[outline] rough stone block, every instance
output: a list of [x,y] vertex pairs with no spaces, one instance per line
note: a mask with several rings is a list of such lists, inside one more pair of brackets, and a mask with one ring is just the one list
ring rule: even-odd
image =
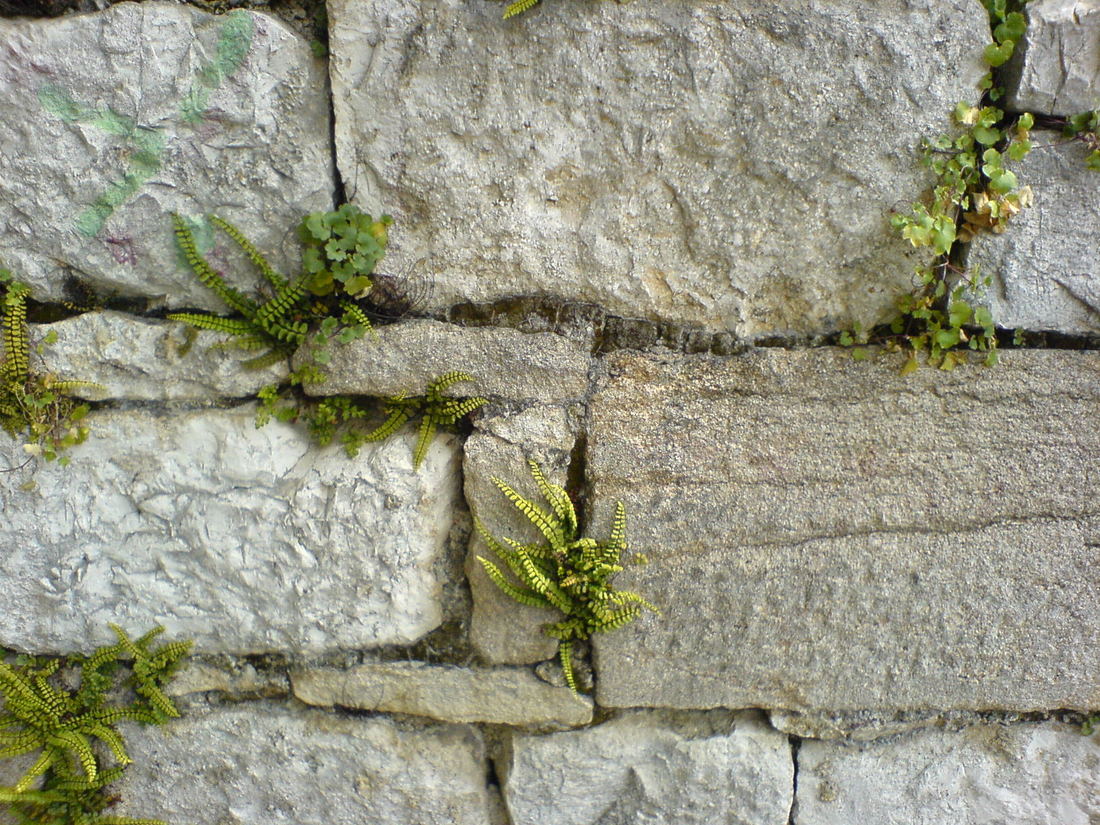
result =
[[619,574],[618,586],[643,593],[666,611],[596,638],[598,702],[609,706],[762,707],[801,710],[1044,709],[1096,707],[1100,702],[1100,669],[1090,651],[1100,640],[1100,597],[1092,583],[1100,545],[1100,435],[1093,423],[1100,404],[1100,353],[1010,350],[996,368],[972,367],[899,376],[896,356],[855,363],[845,351],[770,349],[730,359],[613,355],[591,404],[588,456],[592,516],[605,520],[616,498],[628,507],[628,540],[651,564]]
[[601,825],[605,823],[676,823],[680,825],[716,825],[720,823],[762,825],[787,825],[791,808],[794,769],[788,738],[771,729],[754,714],[710,714],[681,719],[656,713],[640,712],[626,715],[585,730],[546,735],[513,737],[511,761],[506,770],[504,794],[512,821],[526,825]]
[[1023,7],[1027,22],[1027,31],[1009,66],[1008,105],[1011,109],[1051,115],[1069,116],[1100,108],[1100,2],[1096,0],[1032,0]]
[[[112,620],[137,633],[159,622],[176,638],[195,638],[197,653],[313,652],[412,642],[441,624],[441,580],[450,573],[441,562],[460,491],[458,452],[454,439],[436,438],[419,472],[412,470],[410,450],[400,437],[366,448],[351,461],[336,447],[318,450],[300,429],[276,423],[256,429],[251,405],[227,411],[209,410],[162,416],[149,412],[106,412],[89,415],[90,439],[70,452],[70,466],[43,465],[33,475],[34,489],[25,491],[14,473],[0,477],[0,499],[4,514],[0,537],[0,645],[32,651],[85,651],[114,638],[106,624]],[[4,455],[23,452],[5,435]]]
[[627,317],[700,324],[745,336],[833,330],[857,320],[869,323],[892,311],[893,296],[908,288],[912,267],[905,243],[888,226],[887,211],[917,199],[930,181],[915,159],[919,140],[947,127],[947,115],[958,100],[974,99],[989,31],[985,11],[973,0],[915,0],[760,3],[755,0],[573,4],[569,9],[546,8],[504,23],[495,4],[449,0],[335,0],[328,9],[338,165],[349,192],[363,208],[393,212],[398,224],[389,264],[400,268],[424,259],[435,276],[434,307],[532,294],[590,302]]
[[871,744],[840,744],[805,741],[798,754],[798,787],[794,821],[798,825],[850,825],[855,822],[871,822],[889,825],[986,825],[992,823],[1027,825],[1088,825],[1100,819],[1100,736],[1083,737],[1076,726],[1054,723],[980,726],[957,731],[927,731]]
[[427,825],[487,825],[489,801],[485,780],[484,745],[475,729],[462,726],[404,727],[384,718],[345,718],[315,710],[297,711],[278,704],[258,703],[218,708],[188,715],[164,729],[150,728],[127,733],[127,748],[134,762],[117,787],[123,801],[110,814],[160,818],[178,825],[207,825],[214,822],[242,825],[346,825],[416,823]]
[[1018,166],[1019,179],[1033,188],[1036,203],[1016,216],[1002,235],[982,234],[973,239],[967,265],[993,277],[993,285],[981,299],[990,307],[999,326],[1080,334],[1100,334],[1100,263],[1095,252],[1100,244],[1100,174],[1086,169],[1084,161],[1089,151],[1083,144],[1070,144],[1036,133],[1036,147]]
[[184,4],[120,3],[100,13],[41,20],[0,20],[0,147],[0,259],[43,300],[61,299],[70,275],[99,290],[173,306],[223,309],[179,259],[168,213],[176,212],[196,222],[198,242],[241,288],[253,289],[260,280],[228,240],[200,219],[210,211],[235,223],[275,265],[297,271],[300,255],[293,227],[309,211],[331,208],[334,187],[329,138],[329,112],[323,63],[311,55],[308,43],[271,16],[240,10],[217,17]]
[[[527,334],[510,329],[487,327],[466,328],[431,320],[412,320],[378,328],[376,337],[369,335],[345,345],[330,345],[331,361],[325,368],[326,381],[308,386],[308,392],[320,395],[351,393],[371,396],[418,395],[434,378],[456,369],[473,374],[475,382],[455,384],[447,393],[451,395],[487,395],[506,399],[550,402],[577,399],[585,395],[588,385],[589,353],[581,344],[550,332]],[[304,350],[297,362],[309,355]]]
[[241,398],[255,394],[262,386],[284,380],[290,368],[286,360],[260,371],[242,368],[241,362],[258,353],[243,353],[231,346],[220,346],[228,337],[210,331],[194,330],[181,323],[154,320],[108,311],[86,313],[52,324],[30,325],[31,345],[41,342],[50,333],[56,334],[56,342],[42,345],[41,368],[62,379],[94,382],[98,387],[78,387],[74,394],[94,399],[159,400],[202,400],[221,397]]
[[540,680],[530,670],[517,668],[461,668],[410,662],[366,664],[349,670],[311,668],[292,672],[293,695],[307,704],[350,708],[430,717],[448,722],[501,724],[545,728],[578,726],[592,721],[592,702],[576,697],[566,688],[554,687]]
[[[528,457],[537,460],[551,483],[564,485],[574,445],[574,433],[565,408],[537,405],[517,414],[481,417],[476,424],[477,430],[467,439],[464,451],[464,486],[466,499],[474,516],[496,537],[508,536],[521,541],[537,541],[542,537],[493,484],[492,477],[500,478],[526,497],[537,499],[539,495],[527,464]],[[557,612],[519,605],[507,596],[489,579],[477,558],[481,556],[497,561],[476,531],[472,536],[466,568],[474,603],[470,632],[471,642],[481,657],[490,663],[525,664],[549,659],[556,653],[557,642],[541,632],[542,625],[559,619]]]

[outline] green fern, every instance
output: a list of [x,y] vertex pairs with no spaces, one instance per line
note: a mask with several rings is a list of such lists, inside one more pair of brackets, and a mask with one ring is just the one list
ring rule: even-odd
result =
[[506,8],[503,15],[504,20],[522,13],[537,4],[540,0],[515,0],[515,2],[510,3]]
[[[61,381],[49,374],[35,375],[30,368],[26,302],[30,291],[25,285],[13,279],[10,272],[0,268],[0,356],[0,427],[13,436],[26,438],[25,450],[32,455],[41,455],[48,460],[56,460],[65,449],[83,442],[89,431],[81,422],[89,411],[88,405],[76,402],[70,396],[79,389],[103,389],[93,382],[74,380]],[[67,457],[63,456],[60,463],[67,463]]]
[[523,544],[511,539],[498,540],[478,521],[475,526],[492,553],[505,564],[517,581],[513,582],[498,565],[483,556],[477,558],[492,582],[512,599],[524,605],[557,610],[564,615],[563,619],[545,626],[544,633],[558,640],[559,655],[568,686],[576,694],[578,689],[572,662],[574,641],[588,640],[593,633],[608,632],[624,626],[637,618],[643,608],[659,613],[657,608],[636,592],[614,590],[609,580],[622,569],[621,556],[627,551],[625,506],[618,502],[609,538],[603,542],[581,536],[574,506],[565,489],[549,482],[536,462],[529,461],[530,470],[540,494],[550,506],[549,510],[524,497],[502,480],[494,477],[493,482],[511,503],[543,535],[544,543]]
[[[170,643],[155,649],[150,645],[163,628],[156,628],[134,642],[119,626],[111,625],[118,639],[117,644],[100,647],[88,657],[38,660],[15,666],[0,662],[0,693],[4,701],[0,717],[0,758],[38,752],[35,762],[11,788],[0,788],[0,802],[6,803],[21,823],[47,823],[51,825],[156,825],[161,821],[100,815],[116,799],[106,790],[131,761],[115,723],[128,718],[143,724],[160,724],[180,714],[162,690],[165,683],[174,674],[190,647],[190,642]],[[57,677],[61,670],[80,670],[80,685],[75,691],[64,688]],[[134,698],[126,705],[107,704],[107,697],[128,686]],[[117,673],[128,663],[130,676],[120,680]]]

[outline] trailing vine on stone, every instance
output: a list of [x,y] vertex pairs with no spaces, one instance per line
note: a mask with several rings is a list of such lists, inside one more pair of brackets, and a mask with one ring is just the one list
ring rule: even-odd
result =
[[[66,464],[69,457],[60,455],[65,449],[84,442],[89,430],[82,422],[89,411],[89,405],[71,399],[70,394],[77,389],[100,388],[96,383],[76,380],[61,381],[49,374],[36,374],[31,371],[26,302],[29,294],[27,285],[13,279],[9,271],[0,268],[0,348],[3,359],[0,363],[0,426],[11,435],[27,439],[24,448],[31,456],[40,455],[50,461],[61,458],[59,463]],[[56,340],[56,333],[50,333],[41,346],[46,346]]]
[[530,470],[540,493],[550,506],[550,512],[520,495],[500,478],[493,478],[494,484],[545,538],[545,543],[522,543],[510,538],[498,540],[478,521],[475,526],[489,548],[507,567],[519,582],[513,582],[494,561],[479,556],[478,560],[491,580],[509,597],[524,605],[558,610],[565,618],[544,627],[544,633],[558,640],[559,655],[567,684],[575,695],[578,691],[572,660],[573,641],[586,640],[594,633],[606,632],[622,627],[637,618],[643,608],[659,613],[657,608],[637,593],[613,589],[610,579],[622,569],[622,554],[627,551],[625,507],[618,501],[609,537],[604,541],[581,536],[575,509],[566,489],[548,482],[536,461],[529,461]]
[[[118,625],[110,625],[119,641],[99,648],[90,655],[55,658],[20,657],[14,664],[0,663],[0,694],[4,697],[0,717],[0,759],[38,753],[36,759],[13,786],[0,789],[0,799],[23,825],[163,825],[160,820],[104,815],[103,811],[118,801],[107,787],[120,777],[131,761],[115,723],[127,719],[146,725],[160,725],[180,714],[163,689],[190,650],[191,642],[172,642],[153,648],[153,641],[164,629],[158,627],[134,641]],[[79,670],[79,686],[71,690],[62,675]],[[124,691],[130,695],[126,703],[117,699]]]

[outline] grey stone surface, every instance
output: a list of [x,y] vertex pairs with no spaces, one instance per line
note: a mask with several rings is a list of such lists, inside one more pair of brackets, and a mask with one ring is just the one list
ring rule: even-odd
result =
[[378,328],[376,337],[367,336],[344,345],[330,345],[331,358],[324,383],[309,385],[308,390],[316,394],[353,394],[392,396],[404,392],[412,395],[421,394],[428,383],[444,373],[459,369],[474,375],[476,382],[456,384],[447,393],[451,395],[485,395],[513,400],[558,401],[581,398],[587,390],[589,353],[581,344],[550,332],[527,334],[510,329],[487,327],[466,328],[431,320],[413,320]]
[[871,744],[803,743],[798,755],[799,777],[794,822],[798,825],[850,825],[856,822],[874,822],[883,825],[988,825],[1004,823],[1015,825],[1089,825],[1100,819],[1100,738],[1082,736],[1078,727],[1055,723],[975,726],[959,732],[927,731]]
[[[536,541],[542,537],[493,484],[492,477],[498,477],[527,497],[537,499],[539,495],[527,463],[528,458],[537,460],[551,483],[564,484],[574,443],[574,433],[566,409],[550,406],[536,406],[518,413],[484,417],[475,422],[476,431],[466,440],[463,462],[465,496],[473,514],[494,536],[514,538],[521,541]],[[541,632],[542,625],[559,619],[557,612],[519,605],[501,592],[486,574],[476,557],[483,556],[500,565],[476,531],[471,540],[466,570],[473,598],[470,638],[475,650],[489,663],[524,664],[545,660],[556,654],[557,642]]]
[[[53,324],[30,325],[31,344],[42,344],[41,369],[66,380],[95,382],[96,387],[78,387],[73,394],[97,400],[108,398],[134,400],[201,400],[221,397],[238,398],[254,395],[261,387],[285,379],[290,365],[285,361],[262,370],[250,370],[242,367],[241,362],[257,354],[221,345],[229,339],[217,333],[192,329],[181,323],[140,318],[116,312],[87,312]],[[57,336],[54,343],[44,345],[43,341],[51,332]]]
[[915,161],[920,138],[945,129],[947,114],[958,100],[974,99],[988,27],[984,10],[971,0],[938,0],[761,4],[755,0],[579,4],[565,13],[546,8],[502,24],[498,5],[460,0],[336,0],[329,8],[338,167],[353,199],[367,210],[389,210],[398,222],[389,264],[400,268],[422,260],[435,277],[434,306],[534,293],[593,302],[614,313],[734,330],[741,336],[834,330],[856,319],[868,323],[892,311],[893,296],[908,288],[913,264],[885,218],[890,208],[915,200],[931,182]]
[[798,710],[1044,709],[1096,707],[1100,700],[1100,668],[1087,652],[1100,641],[1100,597],[1092,585],[1100,536],[1100,436],[1094,422],[1100,403],[1100,353],[1011,350],[996,368],[966,367],[947,374],[928,368],[903,378],[896,356],[855,363],[844,350],[769,350],[729,359],[615,354],[592,402],[588,441],[589,513],[597,533],[617,498],[626,502],[631,547],[649,555],[650,565],[620,573],[618,586],[639,591],[666,611],[596,638],[597,702],[608,706],[762,707]]
[[184,665],[164,689],[170,696],[186,696],[192,694],[209,692],[223,694],[231,698],[245,698],[286,696],[290,691],[290,681],[286,673],[258,670],[247,662],[227,662],[205,661],[193,657],[186,659]]
[[238,825],[363,825],[367,823],[422,823],[426,825],[488,825],[488,803],[483,745],[476,730],[462,726],[441,726],[425,729],[404,728],[384,718],[345,718],[315,710],[297,711],[278,704],[261,703],[217,708],[187,716],[164,729],[146,729],[127,735],[127,747],[135,762],[118,785],[123,801],[111,814],[160,818],[178,825],[206,825],[217,822]]
[[[442,622],[440,595],[443,576],[457,574],[440,564],[460,493],[458,450],[454,438],[436,438],[419,472],[413,472],[409,447],[398,438],[367,447],[351,461],[336,447],[318,450],[299,429],[276,423],[256,429],[251,406],[161,416],[143,411],[94,413],[87,418],[92,434],[86,443],[72,450],[70,466],[41,465],[33,475],[34,489],[26,490],[17,474],[0,475],[0,502],[5,513],[0,538],[0,645],[35,651],[87,650],[110,639],[109,620],[140,630],[161,622],[172,636],[195,639],[197,653],[313,652],[415,641]],[[3,453],[21,453],[18,444],[4,435]]]
[[[67,277],[73,276],[101,291],[148,298],[169,306],[221,309],[219,301],[179,261],[168,213],[175,211],[195,221],[212,212],[233,222],[278,266],[297,270],[300,255],[293,229],[304,213],[331,207],[334,188],[324,67],[305,41],[271,16],[240,10],[218,17],[185,5],[152,2],[118,4],[100,13],[45,20],[0,19],[0,146],[0,259],[42,299],[63,298]],[[241,288],[253,289],[260,279],[235,253],[233,243],[204,224],[198,234],[199,243]]]
[[1084,163],[1089,151],[1082,143],[1067,144],[1062,140],[1035,133],[1037,147],[1018,166],[1019,179],[1033,188],[1036,204],[1017,215],[1003,235],[981,234],[972,243],[967,265],[993,277],[993,284],[983,298],[1000,326],[1094,335],[1100,332],[1100,264],[1096,252],[1100,235],[1100,173],[1087,170]]
[[656,713],[632,713],[585,730],[540,736],[515,736],[503,791],[513,822],[529,825],[623,825],[646,822],[685,825],[787,825],[791,806],[794,768],[788,738],[771,729],[756,714],[711,714],[676,720]]
[[1100,3],[1096,0],[1032,0],[1024,6],[1028,29],[1009,66],[1008,105],[1015,110],[1053,115],[1068,116],[1100,108]]
[[566,688],[554,687],[540,680],[527,668],[463,668],[411,662],[364,664],[349,670],[313,668],[293,671],[291,675],[294,695],[309,705],[332,706],[430,717],[456,723],[486,723],[547,728],[585,725],[592,720],[592,702],[575,696]]

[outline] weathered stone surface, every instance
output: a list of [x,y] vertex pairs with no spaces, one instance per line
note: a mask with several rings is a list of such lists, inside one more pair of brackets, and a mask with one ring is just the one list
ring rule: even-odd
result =
[[[549,406],[536,406],[515,414],[479,418],[475,425],[477,429],[466,441],[464,452],[464,480],[465,496],[473,514],[491,534],[500,537],[509,536],[521,541],[538,541],[542,537],[491,481],[493,477],[500,478],[525,496],[535,499],[539,497],[527,463],[528,458],[537,460],[549,480],[564,485],[574,443],[574,434],[566,409]],[[541,632],[542,625],[558,619],[556,612],[519,605],[507,596],[489,579],[477,558],[481,556],[501,565],[476,531],[472,537],[466,568],[474,603],[470,634],[474,649],[489,663],[524,664],[545,660],[556,654],[557,642]]]
[[[0,259],[42,299],[61,299],[70,274],[105,292],[144,297],[169,306],[223,308],[178,258],[169,212],[197,220],[210,211],[235,223],[277,266],[298,268],[299,253],[293,228],[305,212],[331,207],[333,188],[324,64],[312,56],[307,42],[268,15],[240,10],[218,17],[183,4],[151,3],[115,5],[101,13],[48,20],[0,20],[0,112]],[[201,222],[197,240],[234,281],[251,291],[261,279],[236,253],[233,243]]]
[[598,702],[610,706],[763,707],[802,710],[1040,709],[1096,707],[1100,702],[1100,668],[1087,651],[1100,641],[1100,596],[1092,585],[1100,540],[1100,435],[1093,423],[1100,404],[1100,353],[1011,350],[996,368],[966,367],[949,374],[927,369],[903,378],[893,357],[856,363],[843,350],[772,350],[726,359],[618,354],[607,359],[607,375],[592,402],[588,443],[589,519],[607,520],[615,499],[626,502],[631,547],[650,556],[650,565],[621,573],[618,586],[641,592],[666,610],[596,639]]
[[413,320],[378,328],[377,337],[367,336],[347,344],[330,347],[332,358],[326,369],[326,381],[307,387],[314,394],[354,394],[390,396],[402,393],[419,394],[434,378],[456,369],[474,374],[476,382],[456,384],[447,393],[451,395],[486,395],[508,399],[550,402],[581,398],[587,390],[589,352],[579,343],[552,333],[525,334],[511,329],[488,327],[466,328],[431,320]]
[[959,732],[927,731],[872,744],[839,744],[804,741],[798,756],[798,786],[794,821],[798,825],[850,825],[854,822],[872,822],[893,825],[985,825],[992,822],[1021,825],[1088,825],[1100,819],[1100,741],[1097,736],[1084,737],[1077,727],[1056,723],[976,726]]
[[749,825],[786,825],[792,802],[793,765],[788,738],[769,728],[756,714],[711,714],[684,719],[643,712],[632,713],[589,729],[541,736],[515,736],[504,788],[505,799],[514,822],[529,825],[604,825],[648,822],[684,825]]
[[1100,108],[1100,3],[1096,0],[1032,0],[1023,7],[1029,27],[1009,66],[1008,105],[1015,110],[1053,115],[1068,116]]
[[165,689],[170,696],[185,696],[191,694],[212,692],[224,694],[232,698],[244,698],[284,696],[291,692],[289,679],[286,673],[259,671],[250,664],[237,662],[230,665],[189,658]]
[[315,710],[295,711],[278,704],[258,703],[191,714],[163,729],[144,729],[127,735],[127,747],[135,762],[118,785],[123,801],[111,814],[161,818],[179,825],[204,825],[215,822],[255,825],[359,825],[366,823],[423,823],[427,825],[488,825],[488,809],[483,744],[474,728],[448,725],[422,730],[401,727],[383,718],[345,718]]
[[137,400],[198,400],[222,397],[239,398],[255,394],[264,385],[278,382],[286,377],[289,367],[285,361],[262,370],[249,370],[241,366],[242,361],[257,354],[219,345],[227,340],[227,336],[207,331],[194,330],[180,323],[139,318],[116,312],[89,312],[53,324],[31,325],[31,344],[40,343],[50,333],[56,334],[56,341],[42,347],[42,369],[63,379],[94,382],[98,387],[78,387],[73,394],[98,400],[106,398]]
[[1036,204],[1015,217],[1007,231],[1000,235],[983,234],[973,239],[968,264],[993,277],[993,285],[982,300],[989,305],[999,326],[1089,334],[1100,334],[1100,265],[1096,253],[1100,231],[1100,174],[1086,170],[1084,162],[1089,150],[1082,144],[1072,144],[1036,133],[1036,148],[1018,165],[1019,178],[1033,188]]
[[336,0],[329,9],[338,166],[354,200],[366,209],[393,212],[398,225],[389,264],[399,268],[425,258],[435,276],[434,305],[538,293],[594,303],[624,316],[703,324],[747,336],[837,329],[857,318],[867,323],[891,311],[893,295],[908,289],[912,266],[884,216],[893,206],[915,200],[929,183],[913,154],[921,137],[945,128],[947,114],[959,99],[974,99],[988,27],[984,10],[971,0],[787,2],[584,3],[564,14],[549,8],[503,24],[497,6],[455,0]]
[[463,723],[485,723],[542,727],[579,726],[592,720],[592,702],[576,697],[566,688],[553,687],[539,679],[527,668],[462,668],[411,662],[365,664],[349,670],[315,668],[293,671],[292,678],[294,696],[310,705],[334,706],[431,717],[445,721]]
[[[285,651],[315,652],[414,641],[440,624],[441,560],[460,490],[457,448],[453,438],[436,438],[419,472],[412,470],[409,446],[400,438],[369,446],[351,461],[336,447],[319,450],[296,428],[276,423],[256,429],[251,405],[232,410],[188,412],[163,417],[147,412],[94,413],[87,418],[93,434],[85,444],[71,450],[71,466],[44,465],[34,473],[35,489],[24,490],[13,473],[0,478],[0,500],[5,514],[0,535],[0,644],[33,651],[87,650],[112,638],[106,622],[115,621],[137,632],[161,622],[173,637],[195,639],[197,653]],[[22,452],[5,436],[4,453]]]

